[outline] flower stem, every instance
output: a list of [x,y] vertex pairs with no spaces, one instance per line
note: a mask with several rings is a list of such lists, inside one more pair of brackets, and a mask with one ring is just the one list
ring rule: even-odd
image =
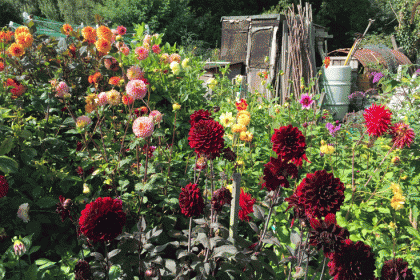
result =
[[191,252],[191,242],[192,226],[192,217],[190,217],[189,226],[188,241],[188,253]]
[[103,243],[104,245],[104,251],[106,259],[105,268],[105,279],[108,280],[109,280],[109,270],[108,266],[109,262],[108,253],[107,247],[105,242]]
[[148,158],[149,142],[149,138],[147,138],[146,149],[146,155],[145,168],[145,172],[143,182],[145,183],[147,179],[147,174],[148,162]]

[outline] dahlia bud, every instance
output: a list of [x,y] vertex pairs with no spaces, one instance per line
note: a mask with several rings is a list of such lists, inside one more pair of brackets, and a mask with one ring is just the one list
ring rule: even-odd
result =
[[83,193],[85,194],[89,194],[90,192],[90,188],[89,187],[85,182],[83,185]]
[[145,276],[146,277],[156,277],[156,271],[153,269],[148,269],[147,271],[146,269]]
[[173,110],[176,111],[181,109],[181,105],[177,103],[174,103],[173,106]]
[[72,204],[72,200],[68,198],[68,199],[65,200],[63,204],[63,206],[65,209],[69,209],[70,208]]
[[115,41],[121,41],[122,40],[122,36],[121,35],[117,35],[115,39],[117,40]]
[[14,249],[15,255],[20,256],[26,252],[26,248],[23,242],[18,239],[16,239],[14,243]]
[[392,163],[396,165],[400,162],[400,158],[397,156],[396,156],[392,158],[391,161]]

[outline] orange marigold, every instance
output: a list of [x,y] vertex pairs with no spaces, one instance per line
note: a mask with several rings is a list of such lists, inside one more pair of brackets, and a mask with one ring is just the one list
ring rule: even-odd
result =
[[24,55],[25,51],[22,45],[20,45],[16,43],[12,43],[8,49],[9,53],[13,56],[18,57],[22,57],[20,56]]
[[112,46],[110,41],[106,40],[102,38],[101,38],[97,41],[96,41],[95,45],[98,51],[104,54],[108,54],[111,49]]
[[65,35],[69,35],[73,30],[72,26],[68,24],[64,24],[62,28]]
[[82,28],[82,35],[87,42],[90,43],[94,43],[96,40],[96,30],[93,28],[89,26]]
[[108,41],[111,41],[113,35],[111,31],[108,27],[101,25],[103,26],[98,27],[97,32],[96,30],[97,36],[100,40],[101,39]]
[[15,31],[15,36],[21,33],[30,33],[29,28],[26,26],[19,26]]
[[22,45],[25,49],[30,47],[31,45],[32,47],[33,40],[33,36],[29,33],[20,33],[15,36],[15,40],[17,44]]
[[89,83],[93,84],[97,84],[102,77],[101,73],[99,72],[97,72],[92,75],[90,75],[88,79]]

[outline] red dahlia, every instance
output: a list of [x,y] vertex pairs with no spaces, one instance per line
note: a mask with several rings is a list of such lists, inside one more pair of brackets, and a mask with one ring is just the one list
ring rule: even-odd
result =
[[302,165],[302,158],[307,160],[305,153],[306,147],[305,138],[301,131],[297,127],[293,127],[291,124],[287,126],[283,126],[278,129],[275,129],[271,139],[271,141],[273,144],[273,151],[280,157],[286,161],[292,160],[298,165]]
[[9,186],[7,181],[5,177],[6,176],[0,175],[0,198],[2,198],[6,196],[8,192]]
[[72,220],[71,213],[72,204],[72,200],[70,199],[65,199],[61,194],[59,197],[59,203],[55,204],[57,205],[56,212],[57,213],[61,216],[62,222],[68,217]]
[[264,165],[264,173],[263,178],[265,182],[262,184],[262,188],[266,187],[268,191],[272,191],[277,189],[280,186],[287,188],[289,187],[289,183],[287,179],[289,176],[296,179],[298,172],[297,168],[294,164],[285,162],[281,157],[277,158],[270,157],[270,162]]
[[325,255],[328,255],[333,252],[338,251],[341,246],[343,241],[349,237],[349,233],[347,229],[343,229],[336,223],[335,214],[330,213],[325,217],[324,221],[313,218],[309,220],[313,230],[310,233],[310,245],[317,247],[317,251],[322,249]]
[[204,205],[204,201],[201,194],[200,190],[197,185],[198,184],[192,184],[190,183],[184,187],[181,192],[179,196],[179,203],[181,210],[181,211],[185,216],[189,217],[198,216],[202,214],[203,213]]
[[214,192],[212,197],[211,202],[213,208],[216,212],[220,212],[221,211],[224,204],[230,204],[232,199],[232,196],[230,191],[224,187],[221,188]]
[[397,280],[395,279],[404,280],[413,280],[415,279],[411,269],[408,268],[408,263],[399,257],[398,259],[393,259],[386,261],[385,262],[382,268],[381,273],[381,280]]
[[206,119],[202,119],[197,122],[191,127],[188,138],[190,147],[194,149],[197,154],[201,155],[205,155],[210,158],[214,158],[219,156],[221,151],[224,146],[224,141],[223,137],[224,133],[224,129],[222,125],[215,121]]
[[288,202],[288,207],[286,210],[286,211],[291,208],[293,208],[294,213],[291,224],[291,227],[293,227],[294,221],[295,219],[299,219],[306,218],[305,209],[304,205],[300,204],[299,202],[299,198],[296,194],[296,192],[289,197],[284,200]]
[[387,109],[383,105],[382,107],[375,104],[373,104],[368,108],[366,109],[363,115],[364,117],[367,129],[369,135],[380,136],[387,132],[390,128],[391,118],[392,113]]
[[[344,200],[344,185],[339,178],[334,178],[333,173],[328,173],[324,170],[313,173],[307,174],[297,188],[294,195],[298,198],[298,204],[304,207],[307,218],[320,218],[325,216],[330,213],[336,213],[340,208]],[[289,203],[289,208],[292,206]]]
[[210,111],[205,110],[201,109],[197,111],[190,115],[190,124],[192,128],[197,122],[198,122],[201,120],[212,120]]
[[334,276],[334,279],[339,280],[345,280],[349,279],[356,280],[374,280],[375,259],[370,246],[366,245],[361,241],[354,243],[349,239],[346,239],[342,244],[340,251],[333,254],[331,260],[328,264],[330,276]]
[[228,160],[229,161],[234,162],[236,160],[237,156],[233,150],[229,147],[226,148],[225,148],[221,151],[222,153],[222,157]]
[[396,123],[392,128],[391,126],[391,133],[393,138],[393,142],[396,148],[400,148],[401,149],[405,146],[411,147],[410,146],[414,139],[415,135],[414,130],[411,128],[406,124],[402,122],[398,122],[400,123]]
[[75,279],[78,280],[88,280],[93,279],[93,276],[90,269],[90,266],[88,262],[84,260],[80,260],[76,263],[75,270]]
[[238,215],[241,220],[251,221],[249,220],[252,218],[247,215],[254,212],[253,207],[254,204],[256,200],[255,198],[253,199],[252,200],[251,195],[244,192],[242,188],[241,191],[239,201],[239,205],[241,209],[239,210]]
[[113,240],[121,233],[126,221],[126,215],[122,209],[122,201],[118,199],[113,199],[109,197],[99,197],[93,202],[87,204],[84,210],[82,210],[79,222],[80,232],[84,234],[91,242],[104,242]]

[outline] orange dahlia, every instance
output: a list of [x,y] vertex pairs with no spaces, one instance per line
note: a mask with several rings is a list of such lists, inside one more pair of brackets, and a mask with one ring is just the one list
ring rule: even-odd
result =
[[112,46],[110,41],[102,38],[101,38],[95,42],[95,47],[96,45],[97,50],[103,54],[108,54],[111,49]]
[[20,56],[24,55],[25,51],[23,46],[16,43],[12,43],[8,49],[9,53],[13,56],[18,57],[22,57]]
[[10,31],[0,31],[0,43],[3,43],[8,44],[10,42],[12,37],[14,33]]
[[68,24],[64,24],[62,28],[63,31],[65,35],[69,35],[73,30],[72,26]]
[[97,72],[92,75],[90,75],[88,79],[89,83],[93,84],[97,84],[102,77],[101,73],[99,72]]
[[33,38],[31,34],[29,33],[20,33],[15,36],[15,40],[17,44],[22,45],[25,49],[30,47],[31,46],[33,42]]
[[98,27],[97,32],[96,32],[99,39],[102,39],[107,41],[111,41],[113,35],[111,31],[108,27],[101,25],[103,26]]
[[114,76],[115,77],[111,77],[109,80],[109,84],[111,85],[115,85],[113,86],[119,85],[119,83],[121,79],[120,77]]
[[0,72],[2,72],[3,71],[5,67],[4,63],[0,61]]
[[87,42],[90,43],[94,43],[96,40],[96,30],[93,28],[89,26],[82,28],[82,35]]

